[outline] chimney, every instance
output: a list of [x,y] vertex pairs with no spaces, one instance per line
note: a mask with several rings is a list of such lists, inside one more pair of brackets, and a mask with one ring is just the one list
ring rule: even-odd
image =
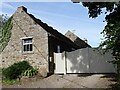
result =
[[84,42],[87,43],[88,43],[88,41],[85,37],[84,39]]
[[17,12],[21,12],[25,11],[27,14],[27,8],[23,7],[25,6],[21,6],[17,8]]

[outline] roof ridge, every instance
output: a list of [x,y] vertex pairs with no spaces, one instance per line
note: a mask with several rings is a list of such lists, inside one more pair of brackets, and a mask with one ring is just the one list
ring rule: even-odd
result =
[[49,33],[56,37],[57,38],[58,36],[58,39],[65,42],[70,44],[71,45],[75,44],[73,45],[77,48],[78,48],[80,47],[71,41],[71,40],[61,33],[57,31],[57,30],[50,26],[46,23],[43,22],[39,19],[35,17],[34,16],[34,15],[27,13],[33,20],[43,28]]

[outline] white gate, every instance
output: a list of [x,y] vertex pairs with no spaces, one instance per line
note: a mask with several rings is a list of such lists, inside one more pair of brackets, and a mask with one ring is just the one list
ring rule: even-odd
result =
[[96,49],[94,49],[88,48],[89,52],[89,57],[88,57],[90,61],[90,67],[89,65],[90,69],[90,73],[115,73],[116,71],[114,64],[108,62],[111,61],[113,60],[113,57],[110,51],[105,53],[106,54],[103,54],[103,50],[99,50],[99,51]]
[[66,74],[66,70],[65,65],[66,67],[65,62],[65,52],[63,53],[54,53],[54,57],[55,65],[55,74]]
[[67,73],[116,73],[116,69],[114,65],[111,63],[108,62],[111,61],[114,59],[111,54],[112,53],[108,52],[105,54],[103,54],[103,50],[100,50],[100,51],[96,49],[90,48],[84,48],[82,49],[76,50],[71,52],[61,53],[56,53],[54,54],[55,58],[54,57],[55,63],[55,73],[59,74],[60,73],[64,74]]
[[89,73],[89,67],[88,54],[86,51],[87,51],[87,48],[79,50],[78,50],[71,52],[66,52],[66,59],[67,65],[66,63],[67,67],[67,73]]

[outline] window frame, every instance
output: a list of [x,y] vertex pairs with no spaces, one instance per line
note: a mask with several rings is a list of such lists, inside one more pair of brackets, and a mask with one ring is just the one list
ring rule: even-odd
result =
[[[23,37],[22,39],[21,37],[22,43],[22,52],[25,53],[29,53],[33,52],[33,43],[33,38],[31,37]],[[28,41],[28,43],[25,43],[25,40],[29,39],[27,40],[31,39],[31,42]],[[27,44],[29,47],[28,46],[29,50],[27,50]],[[26,46],[26,51],[24,47],[24,46]],[[31,47],[30,44],[31,45],[32,45]],[[31,48],[32,47],[32,49],[29,48]]]

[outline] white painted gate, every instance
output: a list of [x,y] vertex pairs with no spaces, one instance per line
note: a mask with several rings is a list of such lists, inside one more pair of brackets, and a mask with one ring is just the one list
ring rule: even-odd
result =
[[55,67],[55,74],[66,74],[65,65],[65,52],[63,53],[54,53],[54,57]]
[[54,57],[55,61],[55,73],[59,74],[60,73],[64,74],[69,73],[116,73],[116,69],[114,65],[113,64],[108,62],[108,61],[112,61],[113,60],[112,56],[110,52],[105,53],[107,54],[102,54],[103,52],[103,50],[98,51],[97,49],[89,48],[83,48],[85,49],[81,49],[70,52],[62,53],[56,53],[54,54],[55,58]]
[[99,51],[96,49],[94,49],[88,48],[89,52],[89,57],[88,58],[90,61],[90,73],[115,73],[116,71],[114,64],[108,62],[111,61],[114,59],[110,51],[105,53],[106,54],[103,54],[103,50],[99,50]]
[[79,50],[78,50],[71,52],[66,52],[66,57],[67,65],[66,63],[67,67],[67,73],[89,73],[89,64],[88,57],[88,53],[86,53],[87,49],[87,48]]

